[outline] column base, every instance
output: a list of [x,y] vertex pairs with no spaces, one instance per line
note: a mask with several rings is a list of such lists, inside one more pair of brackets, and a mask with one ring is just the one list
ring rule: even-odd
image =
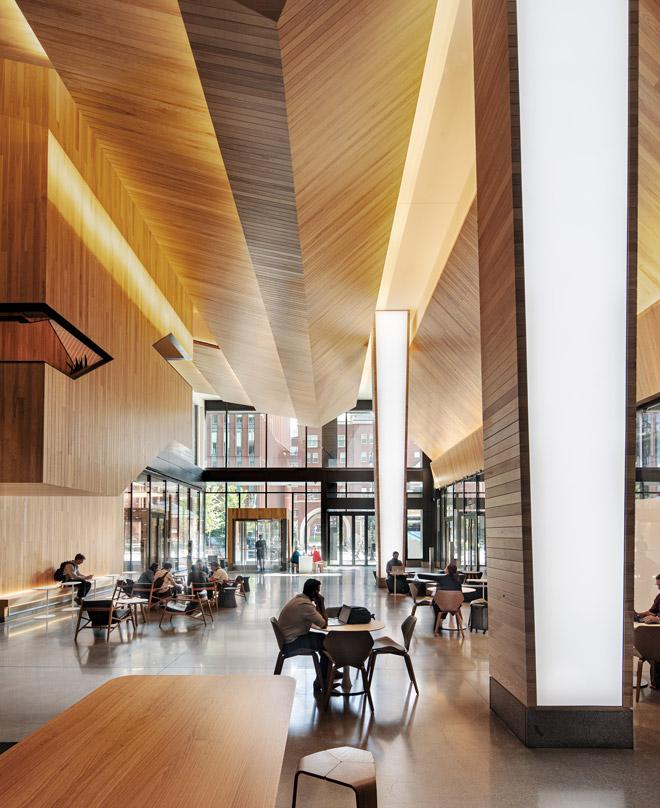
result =
[[523,704],[495,679],[490,677],[490,708],[524,744],[531,748],[633,748],[633,712],[631,708],[529,707]]

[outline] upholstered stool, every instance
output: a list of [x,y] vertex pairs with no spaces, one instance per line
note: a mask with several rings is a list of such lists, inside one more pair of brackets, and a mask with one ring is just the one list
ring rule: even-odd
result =
[[366,750],[349,747],[339,747],[304,756],[300,759],[294,781],[292,808],[296,806],[299,775],[306,775],[351,788],[356,795],[356,808],[377,808],[377,795],[375,763],[372,754]]
[[236,587],[232,586],[223,586],[220,592],[219,606],[222,608],[237,608],[237,604],[235,595],[236,591]]

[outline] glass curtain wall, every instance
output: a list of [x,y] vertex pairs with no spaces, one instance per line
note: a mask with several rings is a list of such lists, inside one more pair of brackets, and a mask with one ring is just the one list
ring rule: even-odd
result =
[[125,490],[123,497],[124,515],[124,572],[140,572],[151,563],[170,561],[176,569],[187,569],[192,561],[205,555],[204,535],[201,529],[203,521],[203,500],[201,490],[193,486],[166,479],[154,474],[144,473]]
[[484,475],[481,473],[456,482],[451,485],[439,490],[437,501],[438,557],[441,567],[454,560],[462,570],[480,570],[486,566],[485,495]]
[[205,534],[209,554],[225,558],[227,554],[227,508],[285,508],[288,512],[291,544],[305,551],[314,545],[321,546],[321,486],[319,482],[297,483],[278,482],[266,483],[207,483],[205,498]]

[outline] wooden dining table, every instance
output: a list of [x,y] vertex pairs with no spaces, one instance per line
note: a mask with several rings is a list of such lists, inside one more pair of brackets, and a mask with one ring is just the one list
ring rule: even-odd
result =
[[[183,807],[194,805],[219,805],[236,808],[269,808],[275,805],[296,681],[288,676],[218,675],[155,676],[123,676],[110,680],[0,756],[0,805],[4,808],[52,808],[56,806],[83,805],[87,808],[116,808],[121,805]],[[222,710],[223,705],[231,705],[231,715]]]

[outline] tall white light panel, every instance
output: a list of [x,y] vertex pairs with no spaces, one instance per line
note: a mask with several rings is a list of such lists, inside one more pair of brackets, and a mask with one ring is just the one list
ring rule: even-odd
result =
[[628,77],[628,2],[619,0],[518,0],[518,39],[529,422],[537,698],[539,705],[612,706],[622,705],[622,656],[626,369]]
[[408,311],[377,311],[375,317],[375,397],[377,440],[377,464],[378,506],[377,519],[380,548],[380,576],[385,577],[385,563],[395,549],[403,554],[405,499],[406,443],[407,439],[408,337]]

